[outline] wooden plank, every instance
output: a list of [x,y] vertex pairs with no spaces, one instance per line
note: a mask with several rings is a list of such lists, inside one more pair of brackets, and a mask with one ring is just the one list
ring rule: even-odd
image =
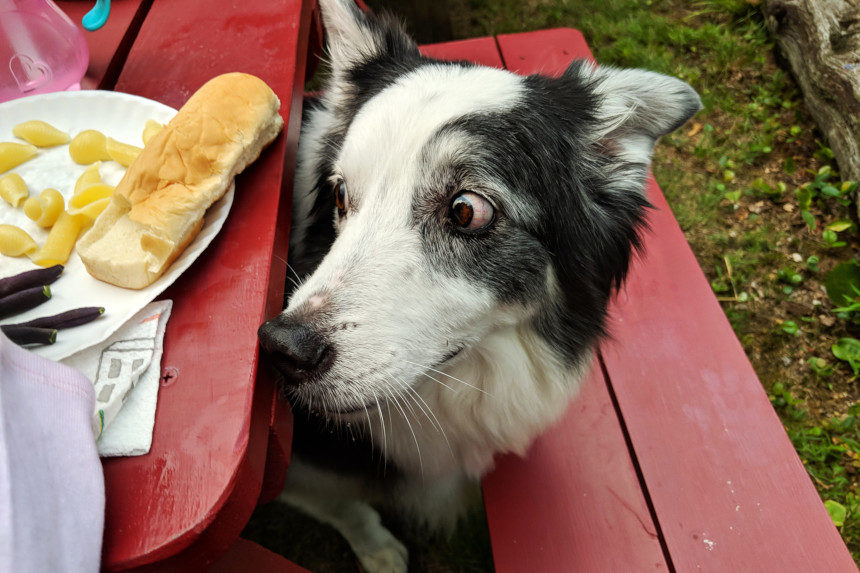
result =
[[567,28],[553,29],[515,34],[498,35],[499,48],[508,70],[523,74],[533,74],[538,73],[553,76],[559,76],[573,60],[582,58],[592,60],[593,57],[582,34],[578,30]]
[[656,208],[649,219],[652,231],[647,235],[645,259],[635,261],[628,282],[613,306],[611,326],[614,339],[601,350],[672,560],[678,571],[856,571],[855,565],[797,455],[655,181],[649,181],[649,198]]
[[500,56],[495,40],[491,37],[484,37],[458,41],[420,46],[421,53],[426,56],[448,61],[466,60],[490,67],[503,68],[504,64]]
[[647,507],[599,366],[595,364],[578,397],[572,403],[561,421],[538,438],[524,458],[511,455],[499,457],[496,468],[482,482],[496,572],[548,571],[627,571],[668,570],[657,533]]
[[[89,65],[85,76],[81,83],[83,89],[112,89],[121,68],[151,4],[153,0],[112,0],[109,20],[102,28],[94,32],[84,31],[89,53]],[[76,0],[57,0],[56,4],[80,27],[81,18],[93,7],[93,3]]]
[[308,570],[287,560],[281,556],[251,541],[239,538],[224,557],[210,569],[208,573],[239,573],[254,572],[277,573],[309,573]]
[[161,388],[152,451],[146,456],[105,460],[107,508],[103,563],[109,569],[128,568],[171,558],[169,563],[182,571],[215,561],[229,548],[253,510],[261,491],[275,388],[262,382],[255,388],[258,345],[255,332],[265,316],[282,304],[290,200],[289,185],[282,195],[282,181],[291,181],[299,130],[310,4],[299,0],[213,0],[203,3],[192,0],[176,0],[152,5],[115,88],[179,107],[208,79],[227,71],[243,71],[262,77],[280,97],[288,130],[236,181],[236,199],[221,234],[164,297],[174,299],[174,309],[166,331],[163,367],[174,374]]
[[[272,403],[272,409],[269,424],[269,434],[263,485],[260,494],[258,504],[267,503],[275,499],[283,489],[290,458],[293,432],[293,422],[292,413],[288,403],[276,396]],[[270,378],[274,374],[262,367],[258,372],[258,385],[263,377]],[[275,388],[273,380],[270,385]]]
[[[561,422],[538,439],[524,459],[512,455],[500,457],[496,468],[483,482],[485,501],[496,571],[589,571],[665,569],[666,563],[613,407],[600,370],[596,366],[585,384],[581,396],[573,403]],[[464,59],[495,67],[503,67],[498,48],[492,37],[422,47],[422,52],[433,57],[452,60]],[[525,66],[538,64],[527,53],[521,61]],[[513,46],[506,57],[518,57],[520,47]]]

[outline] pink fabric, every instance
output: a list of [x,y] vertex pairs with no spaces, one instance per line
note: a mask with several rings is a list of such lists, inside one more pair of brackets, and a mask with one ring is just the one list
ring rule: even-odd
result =
[[66,366],[40,357],[17,346],[0,333],[0,571],[30,572],[57,571],[98,571],[103,533],[105,500],[103,473],[91,428],[94,394],[91,382],[79,372]]

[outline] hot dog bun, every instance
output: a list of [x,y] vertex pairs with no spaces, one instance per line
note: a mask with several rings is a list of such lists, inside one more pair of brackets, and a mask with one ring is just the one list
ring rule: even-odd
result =
[[137,289],[146,287],[158,278],[200,231],[206,210],[225,193],[237,174],[259,157],[262,149],[276,137],[284,123],[278,112],[280,103],[274,92],[260,79],[244,73],[228,73],[210,80],[195,93],[166,126],[149,140],[141,153],[131,164],[115,190],[111,202],[77,244],[77,251],[88,271],[95,278],[121,287]]

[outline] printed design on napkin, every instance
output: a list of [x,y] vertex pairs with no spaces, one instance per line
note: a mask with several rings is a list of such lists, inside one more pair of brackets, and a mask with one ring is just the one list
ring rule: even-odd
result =
[[155,340],[160,312],[142,319],[133,333],[138,337],[114,342],[101,351],[94,384],[96,399],[94,426],[98,428],[97,438],[101,436],[105,426],[111,422],[125,403],[131,390],[135,387],[140,377],[148,368],[151,363],[156,346]]
[[100,456],[125,456],[146,454],[151,447],[156,409],[160,384],[164,333],[171,313],[172,303],[170,299],[149,303],[106,340],[65,358],[62,362],[81,371],[93,382],[96,400],[92,420],[92,427]]

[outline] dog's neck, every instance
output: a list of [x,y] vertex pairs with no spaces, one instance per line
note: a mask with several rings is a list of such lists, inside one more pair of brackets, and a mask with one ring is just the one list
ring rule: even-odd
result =
[[415,392],[404,393],[396,400],[390,400],[379,408],[385,424],[378,413],[370,418],[371,434],[375,447],[385,452],[386,457],[406,472],[427,480],[453,477],[464,472],[466,477],[477,479],[492,468],[494,454],[508,452],[524,455],[530,443],[539,432],[562,414],[590,366],[592,353],[588,351],[574,367],[562,364],[544,340],[529,325],[507,326],[492,333],[454,359],[451,364],[438,370],[429,370],[422,381],[414,387]]

